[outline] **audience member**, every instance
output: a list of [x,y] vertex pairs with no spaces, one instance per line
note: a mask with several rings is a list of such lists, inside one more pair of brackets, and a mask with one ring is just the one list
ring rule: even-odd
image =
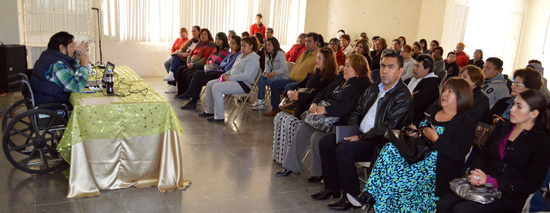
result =
[[[430,115],[431,119],[426,118],[419,122],[417,126],[427,126],[421,129],[422,137],[418,140],[425,140],[432,152],[424,159],[414,164],[409,164],[401,155],[397,148],[391,141],[382,148],[361,197],[367,196],[374,199],[374,211],[379,212],[398,212],[404,209],[411,212],[434,212],[440,195],[453,194],[449,186],[450,181],[461,176],[463,172],[464,159],[470,149],[476,123],[469,115],[467,110],[473,103],[473,94],[465,80],[456,77],[450,79],[443,84],[441,98],[438,105],[426,110],[426,114]],[[409,132],[410,137],[420,137],[419,133]],[[416,129],[416,125],[411,125],[410,129]]]
[[250,26],[250,28],[249,33],[253,35],[258,32],[259,33],[261,33],[263,37],[262,40],[262,42],[266,35],[266,27],[262,22],[263,17],[262,14],[258,13],[255,18],[256,22]]
[[87,83],[89,58],[87,54],[89,47],[88,42],[83,42],[78,45],[74,40],[74,36],[65,31],[61,31],[53,35],[50,39],[46,50],[42,52],[39,58],[35,63],[30,80],[35,104],[52,103],[63,103],[71,110],[73,109],[69,99],[72,93],[82,92]]
[[436,47],[440,47],[439,41],[435,40],[432,40],[430,44],[430,48],[429,51],[430,49],[429,53],[433,53]]
[[229,45],[227,37],[225,33],[220,32],[216,35],[215,42],[216,50],[210,54],[203,69],[198,69],[190,70],[185,73],[185,78],[188,86],[185,92],[180,95],[174,98],[178,100],[184,101],[191,100],[185,105],[180,108],[186,110],[196,109],[196,105],[200,97],[200,93],[203,86],[210,80],[218,78],[222,73],[226,71],[221,65],[222,61],[227,57],[229,53],[228,51]]
[[257,53],[260,57],[260,69],[263,71],[265,68],[265,55],[264,51],[263,36],[259,33],[255,33],[254,36],[255,37],[257,42],[258,42],[258,51]]
[[500,198],[496,198],[491,203],[485,204],[464,200],[451,193],[442,196],[438,204],[437,212],[520,212],[530,194],[538,191],[540,186],[547,174],[550,163],[550,139],[544,127],[546,122],[546,110],[547,102],[539,90],[527,90],[517,95],[510,113],[511,117],[510,123],[505,123],[498,125],[489,138],[480,155],[477,155],[468,176],[468,181],[475,186],[490,183],[502,193]]
[[483,69],[484,62],[483,59],[483,51],[480,49],[476,49],[474,53],[474,58],[469,60],[467,64],[470,65],[474,65],[480,68],[481,69]]
[[344,30],[342,29],[338,30],[338,31],[336,35],[336,38],[339,39],[340,39],[341,36],[346,34]]
[[403,36],[399,36],[398,38],[400,41],[400,43],[402,47],[406,45],[407,45],[406,38]]
[[267,28],[266,31],[266,39],[273,38],[274,38],[274,32],[273,28]]
[[411,55],[412,48],[408,45],[404,45],[401,52],[401,56],[403,57],[404,61],[404,72],[402,77],[400,78],[403,80],[407,79],[412,77],[413,73],[414,61],[414,59]]
[[319,39],[318,46],[320,48],[324,47],[325,45],[324,39],[322,35],[320,34],[318,34]]
[[[444,52],[442,47],[436,46],[431,52],[432,57],[434,60],[434,74],[435,74],[440,77],[441,80],[445,79],[447,75],[447,74],[445,70],[445,63],[442,57],[443,52]],[[444,81],[441,81],[441,82],[442,83]]]
[[[510,111],[513,106],[515,98],[520,93],[530,89],[535,90],[539,90],[542,85],[542,79],[541,74],[537,71],[533,69],[529,68],[525,68],[516,70],[513,75],[514,81],[512,84],[512,88],[511,97],[507,97],[503,98],[496,102],[489,112],[489,117],[495,114],[502,117],[507,121],[511,120],[510,119]],[[491,124],[492,122],[491,120],[487,120],[484,122]]]
[[241,40],[245,38],[246,37],[250,37],[251,36],[249,32],[245,31],[244,30],[241,34]]
[[402,53],[401,52],[401,41],[398,39],[394,39],[391,44],[391,49],[392,49],[398,54]]
[[195,47],[199,42],[199,34],[201,30],[199,26],[196,25],[191,28],[192,36],[194,37],[187,41],[178,51],[174,52],[171,56],[172,58],[168,74],[163,80],[168,82],[169,88],[164,92],[169,93],[173,93],[177,92],[176,81],[178,79],[177,72],[178,68],[185,65],[185,61],[186,62],[190,53]]
[[456,51],[455,49],[456,57],[456,61],[459,66],[461,68],[467,65],[470,59],[469,55],[468,55],[464,52],[465,46],[466,45],[462,42],[459,42],[456,46]]
[[289,79],[289,73],[288,68],[286,62],[285,55],[284,51],[280,47],[280,45],[277,39],[272,37],[267,39],[266,41],[264,54],[266,55],[265,60],[265,69],[260,77],[258,84],[258,88],[257,101],[251,106],[255,109],[265,109],[265,87],[270,85],[273,81],[281,79]]
[[[216,50],[216,45],[214,44],[212,36],[209,30],[205,28],[200,30],[199,36],[200,40],[197,44],[189,54],[187,58],[187,64],[180,63],[172,67],[179,67],[177,70],[177,86],[178,92],[176,96],[183,94],[187,89],[189,85],[190,79],[188,82],[187,78],[193,75],[187,75],[188,72],[192,72],[195,70],[199,70],[203,69],[209,56]],[[172,65],[174,64],[177,60],[173,60]],[[183,66],[178,66],[180,64]]]
[[307,34],[303,33],[299,35],[297,39],[297,44],[294,44],[291,48],[286,54],[286,58],[287,62],[292,62],[294,63],[300,54],[305,50],[306,46],[305,45],[306,35]]
[[[365,90],[371,83],[369,79],[369,70],[367,62],[365,58],[358,54],[351,54],[348,58],[346,66],[342,74],[337,76],[328,86],[316,95],[309,109],[306,113],[325,115],[332,117],[339,117],[339,121],[335,125],[340,124],[344,124],[355,105],[349,103],[356,103]],[[297,128],[295,136],[286,155],[282,165],[285,169],[277,173],[276,176],[286,176],[293,172],[300,172],[302,168],[301,158],[305,153],[308,146],[310,146],[312,151],[312,163],[310,169],[311,178],[310,182],[320,181],[322,173],[320,165],[321,161],[319,153],[319,140],[329,135],[335,138],[335,131],[323,132],[318,131],[306,123],[301,123]],[[336,74],[334,69],[334,75]]]
[[230,38],[233,38],[234,35],[237,35],[235,31],[233,30],[229,30],[227,35],[229,39]]
[[506,81],[503,75],[501,74],[502,70],[503,62],[501,59],[495,57],[491,57],[486,60],[483,70],[485,77],[485,83],[482,88],[482,91],[488,96],[490,108],[491,108],[495,105],[497,101],[503,98],[509,97],[509,91],[506,85]]
[[387,49],[387,44],[385,39],[383,38],[377,38],[375,42],[374,43],[374,50],[370,52],[372,60],[371,69],[372,70],[380,69],[380,66],[381,54],[383,50]]
[[550,91],[549,91],[546,78],[544,78],[544,67],[542,67],[542,63],[539,60],[533,59],[529,61],[527,66],[525,67],[529,67],[532,68],[536,70],[541,74],[543,82],[543,84],[540,90],[542,91],[548,103],[550,103]]
[[421,54],[422,54],[422,49],[419,42],[415,42],[414,44],[413,42],[412,51],[412,58],[415,59]]
[[372,62],[372,58],[370,56],[369,52],[369,48],[368,44],[366,40],[359,40],[354,48],[354,53],[360,54],[364,56],[367,60],[368,61],[369,69]]
[[412,93],[414,102],[414,117],[413,121],[416,122],[423,114],[428,107],[436,101],[439,97],[439,85],[442,80],[438,76],[433,73],[433,66],[434,62],[432,58],[428,55],[420,55],[417,59],[413,61],[414,68],[412,72],[412,77],[405,80],[404,82]]
[[451,78],[449,77],[454,77],[458,76],[459,72],[460,72],[460,68],[456,61],[456,53],[454,52],[449,52],[446,59],[444,60],[445,64],[445,69],[447,73],[447,75],[446,79]]
[[[357,175],[357,169],[354,163],[360,161],[371,161],[376,147],[381,147],[383,142],[383,135],[390,129],[400,129],[405,125],[410,124],[412,120],[412,116],[413,102],[411,94],[407,87],[400,79],[404,70],[403,67],[403,57],[394,53],[385,55],[380,64],[381,70],[380,74],[382,82],[372,84],[366,91],[359,100],[357,106],[349,117],[348,124],[352,126],[359,126],[360,134],[344,138],[350,142],[335,144],[335,137],[321,139],[319,144],[320,148],[322,172],[325,186],[322,191],[311,196],[312,199],[319,200],[324,200],[330,197],[341,197],[341,189],[344,194],[348,193],[355,197],[359,195],[359,181]],[[328,205],[328,208],[334,210],[347,210],[353,205],[344,197],[336,203]]]
[[381,38],[378,36],[373,36],[371,41],[372,43],[371,48],[371,52],[375,50],[375,43],[378,38]]
[[364,32],[362,32],[359,37],[359,40],[364,40],[368,43],[367,44],[369,43],[369,39],[367,34]]
[[481,87],[483,86],[485,79],[484,75],[482,70],[477,67],[473,65],[469,66],[468,65],[463,68],[459,71],[459,76],[467,81],[471,88],[473,92],[474,98],[474,104],[470,110],[472,117],[476,119],[476,122],[484,120],[488,118],[486,116],[490,109],[489,104],[489,100],[487,96],[481,91]]
[[[375,82],[379,82],[381,81],[380,76],[380,69],[378,68],[379,69],[372,70],[371,75],[371,79],[373,83]],[[380,57],[382,58],[385,56],[383,55],[392,54],[396,54],[394,50],[392,49],[384,49],[382,52]]]
[[256,53],[258,50],[257,42],[254,37],[245,37],[241,42],[242,55],[239,55],[231,70],[221,75],[219,80],[215,79],[210,81],[206,84],[206,108],[204,112],[199,114],[199,117],[205,117],[208,121],[215,122],[224,122],[224,95],[239,93],[246,93],[250,92],[251,88],[255,81],[260,68],[259,61],[260,56]]
[[350,44],[350,40],[351,40],[350,36],[346,34],[343,35],[339,38],[342,47],[341,50],[348,56],[353,52],[353,48]]
[[290,87],[294,86],[305,79],[308,75],[310,73],[314,72],[315,63],[319,50],[317,45],[319,37],[316,33],[311,32],[306,35],[305,50],[298,58],[295,64],[289,74],[289,79],[280,79],[272,81],[270,85],[271,91],[271,102],[272,110],[264,114],[270,116],[274,116],[280,111],[278,107],[280,100],[280,95],[281,91],[285,91],[287,86]]
[[419,44],[421,45],[421,49],[422,53],[430,53],[430,51],[429,51],[426,39],[420,39]]
[[[180,28],[180,37],[177,38],[174,42],[171,49],[171,54],[181,49],[180,48],[189,40],[188,35],[188,31],[185,27],[181,27],[183,28]],[[169,72],[172,59],[172,55],[163,63],[167,72],[168,74]]]
[[332,38],[329,43],[329,48],[331,48],[335,54],[337,63],[339,68],[339,70],[343,68],[346,58],[346,54],[341,51],[341,48],[339,40],[336,38]]

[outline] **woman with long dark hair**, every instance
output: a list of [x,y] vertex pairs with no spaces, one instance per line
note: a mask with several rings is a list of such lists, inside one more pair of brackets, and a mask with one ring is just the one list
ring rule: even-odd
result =
[[289,79],[289,71],[287,67],[285,54],[276,38],[272,37],[267,39],[264,46],[265,64],[265,68],[259,80],[258,84],[258,88],[257,101],[252,105],[254,109],[265,109],[265,86],[270,85],[272,81],[280,79]]
[[249,31],[250,35],[254,35],[256,32],[261,33],[263,37],[262,40],[265,39],[265,35],[266,27],[262,22],[263,17],[262,14],[258,13],[255,18],[256,20],[256,22],[250,26],[250,30]]

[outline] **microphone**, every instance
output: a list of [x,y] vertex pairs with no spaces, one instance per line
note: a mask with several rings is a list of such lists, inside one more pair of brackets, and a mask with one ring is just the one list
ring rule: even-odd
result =
[[93,7],[90,9],[95,10],[101,10],[99,8]]

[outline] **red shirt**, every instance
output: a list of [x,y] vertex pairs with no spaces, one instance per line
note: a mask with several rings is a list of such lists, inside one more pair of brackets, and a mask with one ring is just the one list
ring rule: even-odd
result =
[[459,66],[460,67],[462,68],[463,67],[467,65],[467,64],[470,59],[468,55],[464,52],[458,53],[457,54],[455,50],[456,56],[456,61]]
[[263,23],[261,28],[255,23],[250,26],[250,35],[253,36],[254,36],[255,33],[258,32],[262,34],[265,40],[266,36],[265,35],[266,27]]
[[344,54],[342,50],[338,50],[336,54],[336,58],[338,66],[341,66],[345,64],[346,57],[345,52]]
[[305,45],[294,44],[291,48],[286,54],[286,58],[287,62],[295,62],[300,54],[304,49],[305,51]]
[[181,48],[189,39],[190,38],[186,38],[184,39],[180,37],[178,37],[175,41],[171,49],[171,53],[173,53]]

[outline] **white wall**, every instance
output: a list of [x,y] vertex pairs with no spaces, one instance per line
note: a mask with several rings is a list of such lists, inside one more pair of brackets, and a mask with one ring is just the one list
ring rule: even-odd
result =
[[[549,24],[550,10],[550,4],[548,0],[530,0],[526,8],[522,35],[516,67],[525,67],[530,59],[537,59],[541,61],[546,68],[545,73],[545,78],[550,79],[550,30],[547,32]],[[543,47],[544,42],[546,35],[546,43]]]
[[431,40],[437,40],[441,42],[443,31],[446,12],[446,1],[440,0],[423,0],[421,4],[418,31],[416,40],[425,39],[428,41],[428,45]]
[[20,32],[19,28],[20,24],[19,15],[18,15],[20,6],[18,8],[19,1],[11,0],[0,0],[0,41],[6,44],[21,44],[24,42],[20,38]]
[[369,39],[376,35],[383,37],[390,43],[394,39],[404,35],[407,39],[408,43],[417,40],[419,25],[419,19],[421,10],[422,0],[409,0],[405,1],[399,0],[330,0],[307,0],[305,32],[314,32],[321,33],[326,41],[334,37],[339,29],[343,29],[351,36],[352,40],[358,38],[361,32],[366,32],[369,37]]
[[[116,65],[129,65],[139,76],[165,76],[166,72],[163,63],[170,55],[171,43],[157,43],[135,42],[113,42],[103,37],[102,45],[103,59],[104,64],[108,61],[110,61]],[[96,59],[99,61],[99,54]]]

